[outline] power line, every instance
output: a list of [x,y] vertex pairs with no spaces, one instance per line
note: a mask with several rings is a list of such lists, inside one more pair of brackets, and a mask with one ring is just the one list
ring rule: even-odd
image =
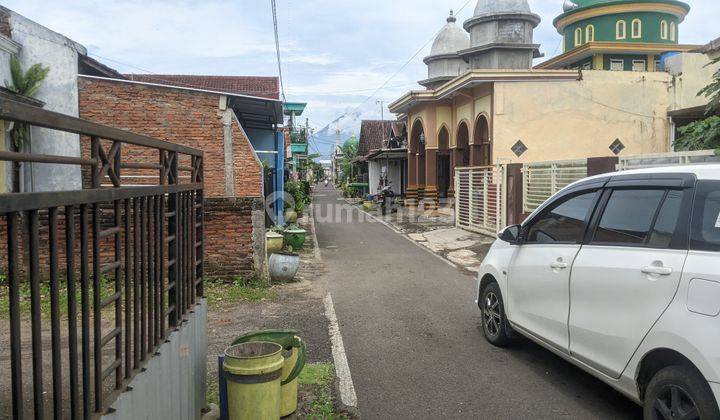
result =
[[[348,115],[356,112],[366,103],[371,99],[376,96],[379,91],[386,87],[389,82],[391,81],[402,71],[439,35],[443,28],[441,28],[426,42],[391,76],[382,84],[378,88],[374,89],[373,93],[365,98],[365,100],[358,105],[353,111],[341,114],[331,122],[323,126],[319,131],[325,130],[327,128],[332,124],[342,118]],[[467,0],[457,11],[456,15],[458,15],[470,4],[472,0]]]
[[275,38],[276,50],[278,69],[280,83],[282,95],[283,102],[286,102],[286,98],[285,94],[283,78],[281,61],[280,48],[278,28],[277,15],[276,4],[276,0],[271,0],[272,13],[273,17],[274,34]]

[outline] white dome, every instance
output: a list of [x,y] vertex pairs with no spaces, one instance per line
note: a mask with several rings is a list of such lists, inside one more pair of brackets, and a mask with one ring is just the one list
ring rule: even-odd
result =
[[487,14],[510,13],[531,13],[531,10],[527,1],[528,0],[479,0],[475,9],[474,15],[475,17],[489,15]]
[[468,49],[470,46],[470,39],[468,34],[455,23],[457,19],[451,14],[447,21],[448,22],[439,33],[434,42],[431,49],[430,56],[434,56],[450,54],[454,54],[461,50]]

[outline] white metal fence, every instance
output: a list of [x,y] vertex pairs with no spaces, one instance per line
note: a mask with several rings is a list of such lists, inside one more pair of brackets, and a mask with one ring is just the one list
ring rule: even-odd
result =
[[523,164],[523,212],[528,213],[532,212],[553,195],[566,186],[574,182],[587,177],[587,159],[579,160],[554,161]]
[[498,166],[463,168],[458,168],[455,173],[456,215],[456,226],[471,231],[494,236],[497,232],[505,226],[506,220],[506,168],[503,164]]
[[697,164],[701,164],[720,163],[720,157],[716,155],[713,150],[707,150],[703,151],[677,152],[654,154],[650,154],[620,157],[617,167],[618,171],[666,166]]

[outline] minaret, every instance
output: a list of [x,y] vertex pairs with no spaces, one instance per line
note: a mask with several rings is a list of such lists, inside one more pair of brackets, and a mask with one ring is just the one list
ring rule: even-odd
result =
[[540,17],[531,12],[527,0],[479,0],[475,10],[474,16],[464,23],[464,28],[470,33],[471,45],[469,49],[460,51],[460,55],[469,63],[471,69],[528,69],[532,67],[533,59],[539,57],[539,45],[533,43],[533,32],[540,22]]
[[470,40],[468,36],[456,23],[457,19],[451,10],[446,24],[439,33],[433,43],[430,54],[424,59],[424,63],[428,66],[428,78],[418,82],[429,89],[437,87],[462,74],[468,70],[468,63],[457,53],[470,47]]

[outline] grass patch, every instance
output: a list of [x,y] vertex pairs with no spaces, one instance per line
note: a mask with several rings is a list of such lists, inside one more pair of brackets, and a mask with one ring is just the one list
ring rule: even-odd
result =
[[[19,304],[21,316],[29,316],[31,312],[31,291],[30,284],[25,281],[20,283],[19,292]],[[51,314],[50,282],[42,282],[40,285],[40,298],[41,314],[46,318],[50,318]],[[0,318],[9,318],[9,299],[8,295],[9,291],[6,285],[7,280],[4,276],[0,276],[0,284],[4,286],[0,288]],[[59,309],[61,316],[66,316],[68,312],[68,303],[69,297],[66,280],[62,279],[59,285]],[[100,283],[100,295],[102,300],[114,293],[114,280],[103,278]],[[76,290],[75,297],[79,313],[81,306],[81,285],[80,281],[76,279]],[[92,279],[89,280],[89,298],[90,310],[92,311],[93,294]]]
[[303,412],[299,417],[313,419],[326,419],[331,420],[348,418],[344,413],[338,413],[335,409],[334,402],[331,390],[334,378],[334,367],[332,363],[319,363],[315,364],[307,364],[299,376],[299,385],[301,397],[306,403]]
[[310,385],[331,386],[334,376],[334,367],[332,363],[317,363],[315,364],[307,364],[302,371],[298,380],[300,385]]
[[239,277],[230,282],[216,279],[206,279],[204,287],[205,295],[211,308],[216,308],[228,303],[244,301],[251,302],[256,302],[264,300],[270,300],[276,298],[277,294],[270,286],[267,282],[255,277],[245,278]]
[[207,383],[206,396],[206,402],[209,404],[215,404],[219,406],[219,384],[217,378],[215,378]]

